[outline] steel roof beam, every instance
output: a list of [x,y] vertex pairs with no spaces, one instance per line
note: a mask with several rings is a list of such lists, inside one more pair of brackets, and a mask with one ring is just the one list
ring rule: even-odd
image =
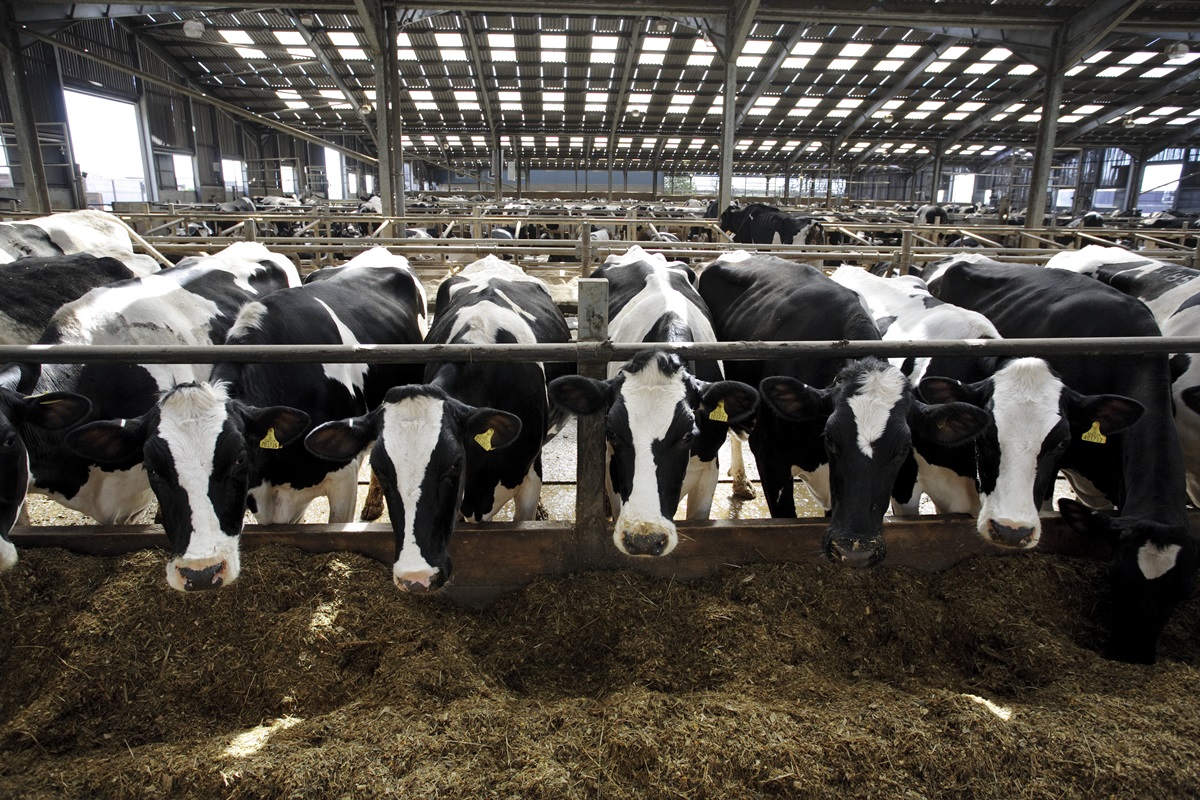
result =
[[1139,107],[1155,102],[1169,95],[1193,85],[1200,76],[1200,65],[1163,84],[1154,85],[1153,89],[1134,95],[1132,100],[1109,108],[1094,117],[1061,132],[1056,143],[1060,145],[1078,138],[1091,132]]
[[745,96],[745,103],[737,113],[735,120],[735,127],[740,127],[757,99],[761,96],[771,84],[777,71],[785,60],[789,57],[791,49],[798,43],[802,35],[807,29],[807,25],[803,23],[798,23],[796,30],[786,41],[782,52],[772,59],[771,63],[763,72],[763,77],[749,94]]
[[367,113],[362,110],[364,99],[357,97],[343,79],[321,43],[301,21],[300,17],[293,9],[281,8],[280,12],[288,18],[322,65],[330,78],[351,106],[353,113],[359,118],[372,142],[378,151],[379,143],[375,129]]

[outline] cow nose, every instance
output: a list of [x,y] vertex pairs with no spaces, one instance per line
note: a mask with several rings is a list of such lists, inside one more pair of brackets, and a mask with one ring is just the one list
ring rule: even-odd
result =
[[1027,548],[1035,545],[1035,537],[1038,532],[1035,527],[1009,523],[1010,522],[992,519],[986,525],[987,538],[994,543],[1007,547],[1020,548]]
[[440,570],[433,570],[394,574],[394,582],[399,590],[414,594],[423,594],[435,592],[445,583],[446,577]]
[[623,534],[622,540],[626,551],[629,555],[642,556],[657,556],[662,555],[668,545],[669,539],[667,533],[660,531],[628,531]]
[[884,560],[886,553],[886,548],[881,537],[872,537],[867,539],[851,538],[843,538],[831,539],[827,549],[828,556],[833,560],[853,568],[869,568],[877,565]]
[[224,584],[226,575],[227,563],[224,559],[204,565],[177,565],[176,570],[182,586],[185,591],[194,591],[218,588]]

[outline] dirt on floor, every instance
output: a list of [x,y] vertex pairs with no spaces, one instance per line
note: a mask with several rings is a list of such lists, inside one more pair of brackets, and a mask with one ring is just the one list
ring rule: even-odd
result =
[[247,551],[240,581],[218,592],[184,595],[166,588],[162,552],[97,559],[55,550],[25,550],[17,567],[0,578],[0,796],[28,798],[754,798],[990,798],[1195,797],[1200,786],[1200,701],[1195,690],[1200,662],[1200,602],[1187,605],[1167,628],[1155,667],[1124,665],[1100,659],[1102,564],[1034,554],[971,560],[936,576],[885,567],[860,573],[830,566],[764,565],[736,569],[692,584],[627,572],[595,573],[539,580],[481,610],[396,591],[387,566],[349,554],[308,555],[282,546]]

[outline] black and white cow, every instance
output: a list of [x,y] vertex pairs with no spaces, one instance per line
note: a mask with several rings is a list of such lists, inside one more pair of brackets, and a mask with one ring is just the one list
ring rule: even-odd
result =
[[[534,519],[541,489],[541,447],[560,421],[552,413],[546,390],[548,368],[539,363],[435,362],[426,366],[423,385],[391,388],[380,407],[363,416],[327,423],[314,429],[304,441],[311,452],[326,458],[348,459],[374,445],[370,461],[383,486],[397,545],[392,579],[401,590],[417,592],[437,590],[451,575],[448,540],[458,516],[474,521],[490,520],[512,499],[515,521]],[[427,342],[464,344],[561,343],[571,340],[567,324],[545,285],[515,266],[488,255],[440,284]]]
[[219,202],[214,205],[214,210],[223,213],[251,213],[258,210],[253,200],[247,196],[242,196],[230,201]]
[[[1087,429],[1074,425],[1060,463],[1079,496],[1093,507],[1116,506],[1119,516],[1113,517],[1066,498],[1058,502],[1064,518],[1076,530],[1102,537],[1111,545],[1111,630],[1105,654],[1124,661],[1153,663],[1157,638],[1175,608],[1193,593],[1200,545],[1190,532],[1185,506],[1186,495],[1182,455],[1172,415],[1171,374],[1167,355],[1052,356],[1046,359],[1073,390],[1095,394],[1111,392],[1133,400],[1145,410],[1139,419],[1124,430],[1110,435],[1104,418]],[[944,268],[929,287],[938,298],[982,312],[1008,338],[1132,337],[1161,335],[1148,307],[1111,287],[1070,271],[1020,265],[955,263]]]
[[143,275],[158,271],[160,264],[148,255],[134,254],[128,228],[115,216],[98,210],[78,210],[20,221],[0,222],[0,264],[31,256],[50,257],[66,254],[85,253],[95,257],[111,257],[122,263],[137,275]]
[[[84,419],[119,419],[139,416],[153,406],[158,395],[180,383],[208,378],[210,365],[93,363],[89,364],[9,364],[0,369],[0,386],[7,401],[0,415],[0,426],[10,431],[7,447],[0,451],[0,474],[20,477],[0,487],[0,509],[20,511],[27,490],[44,494],[103,523],[129,523],[149,506],[153,496],[139,455],[126,461],[102,465],[74,453],[65,442],[65,427]],[[243,304],[284,286],[299,284],[299,275],[290,261],[255,242],[238,242],[213,256],[190,258],[157,273],[100,287],[59,309],[38,342],[42,344],[137,345],[204,345],[221,343]],[[86,402],[91,408],[65,424],[61,414],[50,420],[55,427],[42,425],[15,393],[34,396],[45,391]],[[5,515],[0,533],[7,537],[12,523]]]
[[[886,556],[881,524],[897,475],[909,453],[914,429],[942,445],[957,446],[980,434],[988,422],[987,413],[963,402],[929,406],[914,396],[907,378],[890,363],[872,358],[849,360],[833,357],[726,362],[726,377],[759,386],[762,402],[749,438],[770,512],[775,517],[794,517],[793,473],[801,478],[821,505],[833,514],[822,544],[828,556],[854,566],[874,566]],[[699,289],[713,316],[716,333],[722,341],[802,341],[875,340],[881,338],[873,319],[854,292],[832,281],[818,269],[773,256],[736,251],[723,255],[700,272]]]
[[0,344],[28,344],[36,342],[61,306],[78,298],[97,287],[136,277],[135,273],[123,263],[111,257],[96,257],[83,252],[63,255],[24,257],[0,266]]
[[[681,498],[687,496],[687,519],[708,519],[719,475],[718,452],[731,425],[749,421],[759,399],[755,388],[724,379],[720,363],[710,360],[685,365],[679,357],[648,350],[624,365],[610,363],[607,381],[577,376],[560,377],[550,384],[550,397],[562,410],[581,415],[606,413],[609,462],[607,486],[615,520],[614,541],[620,551],[633,555],[666,555],[677,545],[677,534],[673,518]],[[695,276],[688,266],[634,246],[621,256],[612,255],[591,276],[609,282],[609,338],[614,342],[716,342],[711,318],[694,285]]]
[[733,235],[735,242],[762,244],[819,244],[823,239],[824,231],[820,222],[814,219],[797,217],[772,206],[759,203],[752,203],[743,207],[731,206],[722,213],[720,219],[721,229]]
[[[243,364],[226,362],[215,365],[210,380],[179,385],[166,393],[154,409],[135,419],[96,422],[76,428],[68,437],[68,444],[79,453],[102,463],[128,461],[142,456],[162,510],[164,527],[176,556],[167,577],[172,588],[190,590],[214,588],[234,582],[240,571],[238,540],[247,506],[262,525],[299,523],[312,499],[328,497],[330,523],[351,521],[355,507],[361,454],[337,462],[316,457],[305,449],[301,438],[314,424],[363,414],[379,403],[388,388],[420,377],[419,367],[403,365],[265,363]],[[263,347],[296,344],[352,345],[420,343],[425,328],[426,306],[424,291],[404,259],[380,247],[367,251],[341,267],[325,269],[321,280],[278,290],[244,305],[225,343]]]
[[[1142,301],[1150,309],[1164,336],[1180,337],[1200,335],[1200,270],[1150,259],[1122,248],[1090,245],[1076,251],[1061,251],[1047,261],[1046,267],[1065,269],[1092,277]],[[1171,362],[1174,379],[1172,385],[1176,426],[1179,432],[1187,478],[1188,492],[1193,504],[1200,505],[1200,359],[1194,354],[1181,353],[1173,356]]]
[[942,205],[928,203],[919,207],[914,214],[913,223],[920,225],[942,225],[949,223],[949,215]]
[[[1037,358],[1000,359],[986,356],[924,356],[892,359],[928,402],[965,401],[986,410],[993,419],[971,446],[945,447],[913,434],[915,469],[903,468],[893,492],[893,513],[917,514],[922,490],[928,495],[939,513],[967,513],[976,516],[980,536],[999,545],[1034,548],[1041,537],[1040,507],[1051,497],[1061,455],[1072,425],[1086,429],[1102,418],[1113,432],[1120,412],[1130,404],[1123,398],[1081,395],[1067,387],[1044,360]],[[847,266],[833,272],[831,279],[856,291],[868,306],[885,340],[912,341],[1002,338],[993,324],[982,314],[935,299],[921,280],[907,276],[883,279],[858,268]]]

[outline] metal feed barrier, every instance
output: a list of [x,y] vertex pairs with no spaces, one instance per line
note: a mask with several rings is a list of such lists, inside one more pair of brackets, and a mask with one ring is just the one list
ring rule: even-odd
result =
[[[730,566],[773,561],[819,563],[826,519],[679,521],[680,545],[668,556],[650,559],[625,556],[615,548],[604,510],[605,441],[603,419],[587,416],[579,419],[575,523],[559,521],[512,523],[459,524],[450,544],[456,570],[443,592],[462,603],[482,604],[541,575],[561,575],[584,570],[632,569],[682,580],[699,578]],[[622,362],[647,347],[642,344],[615,344],[607,340],[608,282],[586,279],[579,281],[579,323],[577,343],[535,345],[469,345],[249,346],[161,347],[52,345],[0,346],[0,362],[82,363],[87,362],[185,363],[247,362],[332,363],[463,361],[509,362],[543,361],[576,363],[581,374],[602,378],[608,362]],[[802,356],[827,357],[937,355],[979,355],[1132,354],[1200,352],[1200,337],[1177,338],[1016,339],[921,342],[865,341],[687,343],[657,346],[690,359],[775,359]],[[937,572],[973,555],[1011,552],[980,540],[972,520],[956,514],[915,518],[889,518],[884,529],[890,551],[885,564]],[[313,552],[354,551],[390,564],[394,556],[393,532],[388,524],[354,523],[337,525],[247,526],[241,540],[245,548],[280,543]],[[166,536],[157,525],[27,527],[13,530],[17,547],[53,546],[96,555],[113,555],[146,548],[167,548]],[[1096,545],[1071,531],[1056,515],[1046,515],[1038,551],[1097,557]]]

